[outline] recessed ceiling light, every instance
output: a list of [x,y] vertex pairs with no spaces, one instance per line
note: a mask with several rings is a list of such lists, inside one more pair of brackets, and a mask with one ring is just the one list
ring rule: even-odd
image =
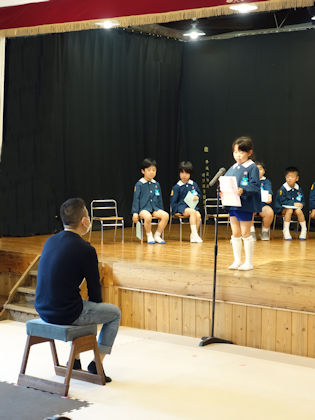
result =
[[110,29],[114,27],[116,27],[120,25],[119,22],[116,21],[106,20],[102,22],[97,22],[96,25],[100,26],[105,29]]

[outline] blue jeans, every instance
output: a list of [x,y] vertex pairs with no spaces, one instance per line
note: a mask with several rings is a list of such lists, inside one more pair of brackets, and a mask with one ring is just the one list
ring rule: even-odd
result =
[[83,309],[80,315],[72,324],[77,325],[103,324],[98,339],[98,345],[100,353],[106,354],[110,354],[115,338],[117,334],[120,323],[121,313],[120,309],[116,306],[108,303],[97,303],[83,300]]

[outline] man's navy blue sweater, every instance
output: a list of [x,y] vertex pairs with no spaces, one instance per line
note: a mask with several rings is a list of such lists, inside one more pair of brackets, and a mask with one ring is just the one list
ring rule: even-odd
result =
[[98,260],[95,248],[85,241],[76,233],[69,231],[62,231],[48,239],[45,244],[40,259],[38,270],[35,304],[36,309],[42,319],[47,322],[64,325],[70,324],[76,320],[80,315],[83,307],[82,300],[80,293],[80,285],[85,277],[87,282],[89,301],[102,302],[100,281],[99,280]]

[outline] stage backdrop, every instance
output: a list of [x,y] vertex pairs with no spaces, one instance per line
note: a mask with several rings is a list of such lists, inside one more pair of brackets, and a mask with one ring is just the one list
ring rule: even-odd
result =
[[[144,156],[152,156],[158,160],[158,179],[162,186],[166,210],[169,205],[168,195],[171,187],[177,180],[176,167],[180,159],[191,159],[196,167],[195,179],[202,185],[222,166],[232,165],[231,144],[236,136],[251,135],[255,141],[257,158],[265,161],[275,190],[284,182],[283,171],[287,165],[298,165],[301,170],[301,184],[306,191],[315,177],[313,160],[315,155],[313,132],[315,59],[314,55],[315,35],[313,31],[268,35],[188,44],[121,31],[89,31],[7,40],[6,57],[4,136],[0,176],[0,231],[6,235],[23,235],[53,232],[57,226],[55,218],[63,199],[81,195],[88,203],[94,198],[115,198],[127,224],[131,221],[130,211],[134,184],[141,176],[139,166]],[[204,187],[204,193],[209,196],[216,192]]]

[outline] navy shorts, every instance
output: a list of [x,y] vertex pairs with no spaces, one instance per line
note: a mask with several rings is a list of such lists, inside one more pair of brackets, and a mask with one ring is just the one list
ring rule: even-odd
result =
[[253,217],[253,212],[250,212],[238,210],[234,210],[229,212],[230,217],[232,216],[236,217],[238,221],[251,221]]

